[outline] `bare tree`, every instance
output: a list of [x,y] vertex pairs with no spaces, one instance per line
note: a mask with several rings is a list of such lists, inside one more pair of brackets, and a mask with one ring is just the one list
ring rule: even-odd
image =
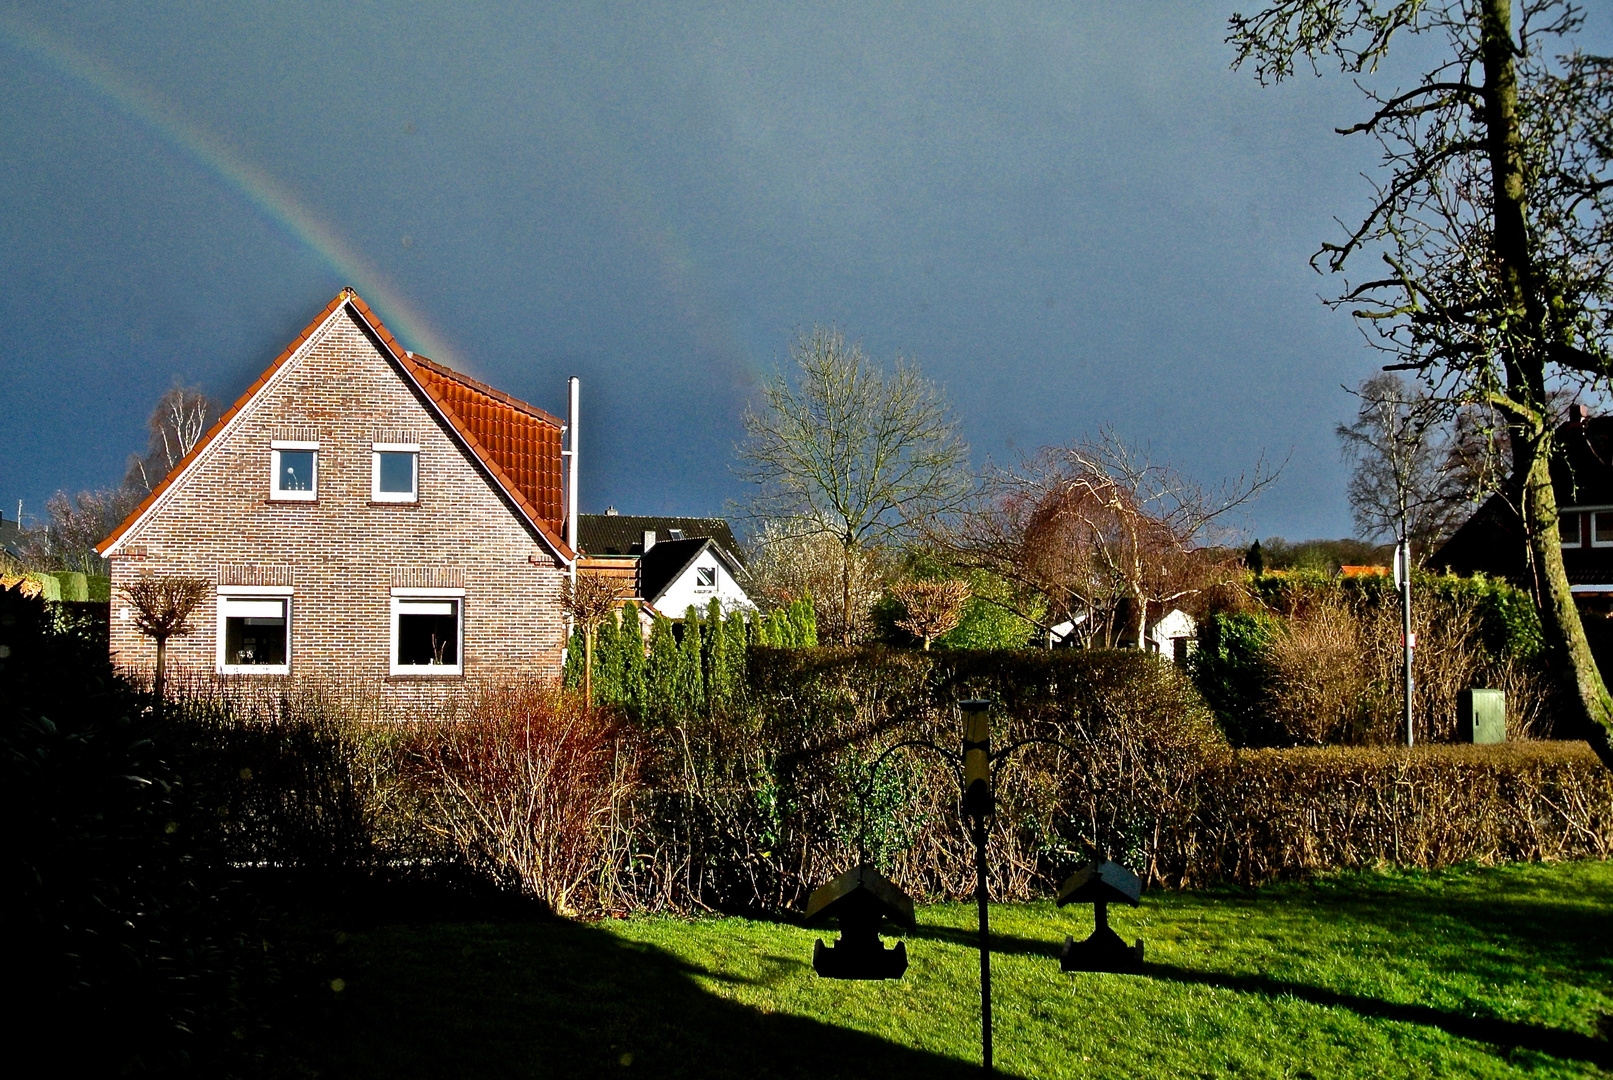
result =
[[140,578],[120,588],[120,592],[133,608],[136,630],[153,639],[156,647],[156,662],[154,678],[154,695],[160,715],[165,701],[165,663],[167,643],[170,638],[189,635],[194,629],[189,620],[211,591],[209,583],[199,579],[170,576],[151,576]]
[[[1333,62],[1355,79],[1368,99],[1369,116],[1340,132],[1373,137],[1382,151],[1383,175],[1367,213],[1337,241],[1321,244],[1312,266],[1342,273],[1366,257],[1379,265],[1330,302],[1356,316],[1370,340],[1448,401],[1495,409],[1505,421],[1512,460],[1508,497],[1519,509],[1536,579],[1536,598],[1549,645],[1569,674],[1589,736],[1604,762],[1613,768],[1613,702],[1590,650],[1565,572],[1550,467],[1555,438],[1550,393],[1565,384],[1605,390],[1613,365],[1613,61],[1568,47],[1583,18],[1568,0],[1279,0],[1250,16],[1234,15],[1228,40],[1262,83],[1289,78],[1298,67]],[[1425,65],[1410,87],[1372,87],[1370,78],[1407,34],[1419,38],[1404,56]]]
[[96,491],[82,491],[72,496],[59,490],[46,501],[48,520],[45,525],[26,530],[21,543],[21,554],[25,563],[36,569],[75,571],[103,575],[105,563],[93,550],[139,502],[141,496],[126,489],[103,489]]
[[873,609],[885,591],[893,572],[892,561],[880,549],[860,548],[848,554],[835,536],[813,532],[807,527],[786,521],[763,523],[750,540],[746,571],[746,588],[750,596],[764,607],[782,606],[807,595],[832,598],[849,593],[850,605],[831,603],[815,610],[821,640],[862,642],[874,631]]
[[740,474],[756,486],[747,510],[753,523],[786,523],[800,535],[833,537],[841,550],[840,617],[842,644],[851,644],[854,563],[861,552],[911,533],[925,520],[960,506],[968,494],[967,451],[941,390],[901,357],[889,374],[875,366],[857,343],[848,344],[837,330],[815,328],[794,342],[795,385],[779,372],[761,386],[761,402],[745,412],[746,442],[739,448]]
[[1416,564],[1424,562],[1434,547],[1454,530],[1473,504],[1466,450],[1447,420],[1448,412],[1424,387],[1410,386],[1395,373],[1382,373],[1363,382],[1357,391],[1360,402],[1356,422],[1335,428],[1345,461],[1354,465],[1347,491],[1358,535],[1367,538],[1391,536],[1410,545]]
[[924,651],[928,651],[933,640],[953,630],[960,624],[964,606],[972,595],[968,582],[959,580],[908,580],[892,587],[890,593],[906,609],[906,617],[897,621],[896,625],[922,639]]
[[[1238,552],[1215,545],[1225,537],[1224,518],[1275,481],[1277,473],[1259,462],[1252,474],[1210,491],[1170,466],[1153,461],[1106,429],[1096,438],[1042,450],[992,477],[980,504],[961,518],[959,529],[945,543],[954,562],[990,571],[1042,598],[1044,630],[1066,620],[1082,644],[1118,645],[1126,635],[1140,649],[1144,647],[1149,614],[1186,601],[1231,578],[1241,565]],[[1015,613],[1034,620],[1032,604]]]
[[142,497],[152,491],[195,446],[218,417],[220,408],[208,396],[196,388],[173,387],[159,399],[148,420],[149,434],[147,452],[143,457],[131,453],[123,487],[139,492]]
[[579,573],[575,578],[565,580],[563,597],[565,609],[577,625],[583,629],[585,646],[583,673],[585,704],[592,707],[592,664],[596,632],[614,609],[622,593],[622,587],[616,580],[600,575]]

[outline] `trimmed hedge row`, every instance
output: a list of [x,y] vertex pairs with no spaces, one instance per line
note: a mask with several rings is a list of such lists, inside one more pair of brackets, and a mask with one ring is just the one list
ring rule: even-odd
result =
[[1342,748],[1235,751],[1219,735],[1202,700],[1177,668],[1137,652],[916,653],[868,649],[790,652],[756,649],[751,658],[748,712],[731,718],[708,717],[680,729],[674,751],[648,763],[623,861],[612,870],[624,906],[785,910],[800,905],[809,889],[856,861],[860,845],[916,896],[966,898],[973,886],[967,834],[956,812],[956,780],[922,753],[898,754],[869,787],[867,767],[879,750],[910,738],[956,745],[955,700],[981,695],[997,701],[996,746],[1034,735],[1057,737],[1076,753],[1032,744],[1000,775],[992,890],[1001,899],[1040,898],[1073,864],[1099,849],[1132,866],[1153,885],[1189,887],[1225,882],[1247,885],[1327,871],[1378,866],[1436,868],[1462,862],[1608,857],[1613,853],[1613,778],[1584,743]]
[[1248,884],[1328,872],[1393,866],[1428,870],[1469,862],[1553,861],[1613,856],[1613,777],[1586,743],[1579,741],[1405,748],[1347,747],[1239,751],[1207,769],[1199,778],[1200,802],[1181,845],[1165,855],[1169,884],[1187,887],[1219,881]]

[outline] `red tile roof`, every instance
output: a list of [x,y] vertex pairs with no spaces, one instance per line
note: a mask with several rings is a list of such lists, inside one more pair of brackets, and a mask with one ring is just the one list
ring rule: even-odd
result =
[[474,457],[555,552],[568,561],[575,556],[561,538],[565,502],[562,485],[561,422],[548,413],[402,348],[365,302],[350,288],[343,290],[316,316],[206,433],[172,471],[96,549],[103,555],[149,511],[203,450],[263,388],[272,377],[339,307],[345,303],[404,373],[433,404]]

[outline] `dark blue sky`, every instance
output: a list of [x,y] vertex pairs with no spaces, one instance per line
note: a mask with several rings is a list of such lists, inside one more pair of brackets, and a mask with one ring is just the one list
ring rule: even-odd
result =
[[[801,328],[834,322],[885,362],[902,352],[948,389],[979,463],[1110,427],[1212,483],[1248,469],[1262,453],[1290,463],[1246,523],[1257,535],[1342,536],[1350,531],[1333,425],[1353,410],[1345,392],[1380,364],[1351,323],[1316,300],[1337,286],[1307,269],[1307,256],[1365,204],[1373,146],[1331,133],[1363,112],[1357,92],[1338,76],[1265,90],[1228,67],[1224,4],[872,4],[442,5],[14,3],[0,2],[0,508],[38,512],[50,491],[116,484],[155,399],[177,380],[230,401],[343,284],[354,285],[407,344],[554,412],[563,412],[565,377],[583,377],[585,511],[713,513],[742,492],[728,471],[744,399]],[[1596,12],[1586,48],[1613,49],[1608,18]]]

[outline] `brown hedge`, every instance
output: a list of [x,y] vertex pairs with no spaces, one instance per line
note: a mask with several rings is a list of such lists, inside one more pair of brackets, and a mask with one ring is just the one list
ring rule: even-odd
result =
[[1430,869],[1458,863],[1608,857],[1613,846],[1613,778],[1584,743],[1532,742],[1491,746],[1368,747],[1234,751],[1219,735],[1201,698],[1177,668],[1136,652],[931,653],[821,649],[805,651],[753,650],[748,708],[740,715],[704,718],[657,739],[672,751],[651,771],[627,849],[636,859],[619,873],[625,905],[777,909],[797,906],[808,890],[856,860],[860,833],[870,853],[916,896],[962,898],[973,886],[967,835],[956,813],[956,779],[920,755],[898,757],[883,774],[865,823],[858,802],[868,764],[882,748],[913,737],[956,743],[953,701],[979,695],[997,701],[996,745],[1032,735],[1055,736],[1076,753],[1031,746],[999,775],[999,816],[992,843],[992,894],[1005,900],[1044,897],[1055,880],[1096,849],[1136,868],[1151,884],[1185,888],[1224,882],[1248,885],[1330,871],[1387,866]]
[[1349,747],[1238,751],[1200,774],[1200,805],[1177,850],[1164,854],[1172,884],[1188,886],[1223,880],[1246,884],[1331,871],[1383,867],[1434,869],[1464,862],[1491,863],[1609,857],[1613,852],[1613,777],[1585,742],[1527,742],[1482,746],[1435,745],[1415,748]]

